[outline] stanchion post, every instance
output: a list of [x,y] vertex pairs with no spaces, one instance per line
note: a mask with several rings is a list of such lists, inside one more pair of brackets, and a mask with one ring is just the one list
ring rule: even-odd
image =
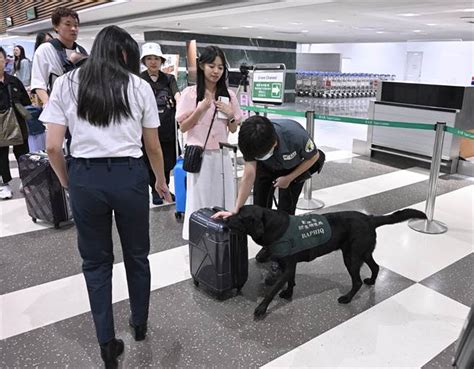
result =
[[442,150],[446,124],[445,122],[437,122],[433,153],[430,169],[428,192],[425,209],[425,212],[427,216],[427,220],[419,219],[411,219],[408,224],[410,228],[423,233],[436,234],[445,233],[449,228],[443,223],[433,219],[434,213],[436,194],[437,184],[440,171],[440,167],[442,155]]
[[[325,206],[324,202],[316,199],[312,199],[312,177],[305,181],[303,192],[304,190],[304,194],[303,198],[298,200],[297,204],[297,208],[303,210],[314,210],[322,208]],[[314,141],[314,111],[308,111],[305,113],[306,119],[306,129],[311,139]]]

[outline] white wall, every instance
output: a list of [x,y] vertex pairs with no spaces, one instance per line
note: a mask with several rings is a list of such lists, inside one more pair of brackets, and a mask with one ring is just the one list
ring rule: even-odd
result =
[[411,51],[423,52],[422,71],[420,81],[428,83],[469,85],[474,72],[474,42],[449,41],[445,42],[365,43],[343,44],[304,44],[298,45],[297,52],[308,53],[342,53],[344,72],[379,73],[396,74],[398,80],[404,80],[405,72],[406,52]]

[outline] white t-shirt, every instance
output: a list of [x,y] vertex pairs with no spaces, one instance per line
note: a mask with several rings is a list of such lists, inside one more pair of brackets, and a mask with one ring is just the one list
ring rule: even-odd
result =
[[51,43],[47,42],[41,44],[35,52],[32,65],[31,80],[31,89],[42,89],[47,91],[49,88],[49,81],[50,75],[60,76],[64,73],[62,64],[58,55],[57,51]]
[[81,119],[77,116],[78,80],[80,68],[58,78],[55,83],[48,103],[39,118],[42,122],[64,125],[69,128],[72,138],[70,150],[73,157],[80,158],[141,157],[142,153],[141,149],[142,127],[149,128],[157,128],[160,124],[157,106],[151,86],[138,76],[131,74],[127,92],[131,111],[131,117],[125,118],[118,123],[111,122],[108,127],[100,127],[91,125],[88,121]]

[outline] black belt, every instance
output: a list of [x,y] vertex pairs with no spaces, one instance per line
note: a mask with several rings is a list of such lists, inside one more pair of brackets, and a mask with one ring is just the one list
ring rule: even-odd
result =
[[142,160],[142,158],[126,157],[113,157],[109,158],[72,158],[79,161],[81,161],[93,163],[127,163],[133,161]]
[[138,164],[143,161],[142,157],[138,158],[130,157],[113,157],[109,158],[71,158],[76,162],[80,162],[84,163],[87,168],[98,165],[107,165],[109,171],[113,165],[120,165],[118,166],[127,165],[130,169],[134,166]]

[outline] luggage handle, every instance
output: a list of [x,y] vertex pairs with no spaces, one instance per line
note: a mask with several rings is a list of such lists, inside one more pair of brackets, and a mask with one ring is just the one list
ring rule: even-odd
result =
[[231,144],[223,142],[219,142],[219,145],[221,153],[221,173],[222,177],[223,195],[223,208],[226,208],[225,199],[225,176],[224,171],[225,173],[224,166],[224,150],[222,149],[226,148],[232,150],[234,154],[234,179],[235,183],[234,190],[234,199],[236,199],[238,194],[238,182],[237,159],[237,154],[238,146],[236,145]]
[[217,213],[217,212],[222,211],[226,211],[226,209],[222,207],[216,206],[215,206],[211,208],[213,209],[212,210]]
[[225,147],[231,149],[236,155],[238,148],[238,146],[236,145],[226,143],[222,142],[219,142],[219,147],[221,150]]

